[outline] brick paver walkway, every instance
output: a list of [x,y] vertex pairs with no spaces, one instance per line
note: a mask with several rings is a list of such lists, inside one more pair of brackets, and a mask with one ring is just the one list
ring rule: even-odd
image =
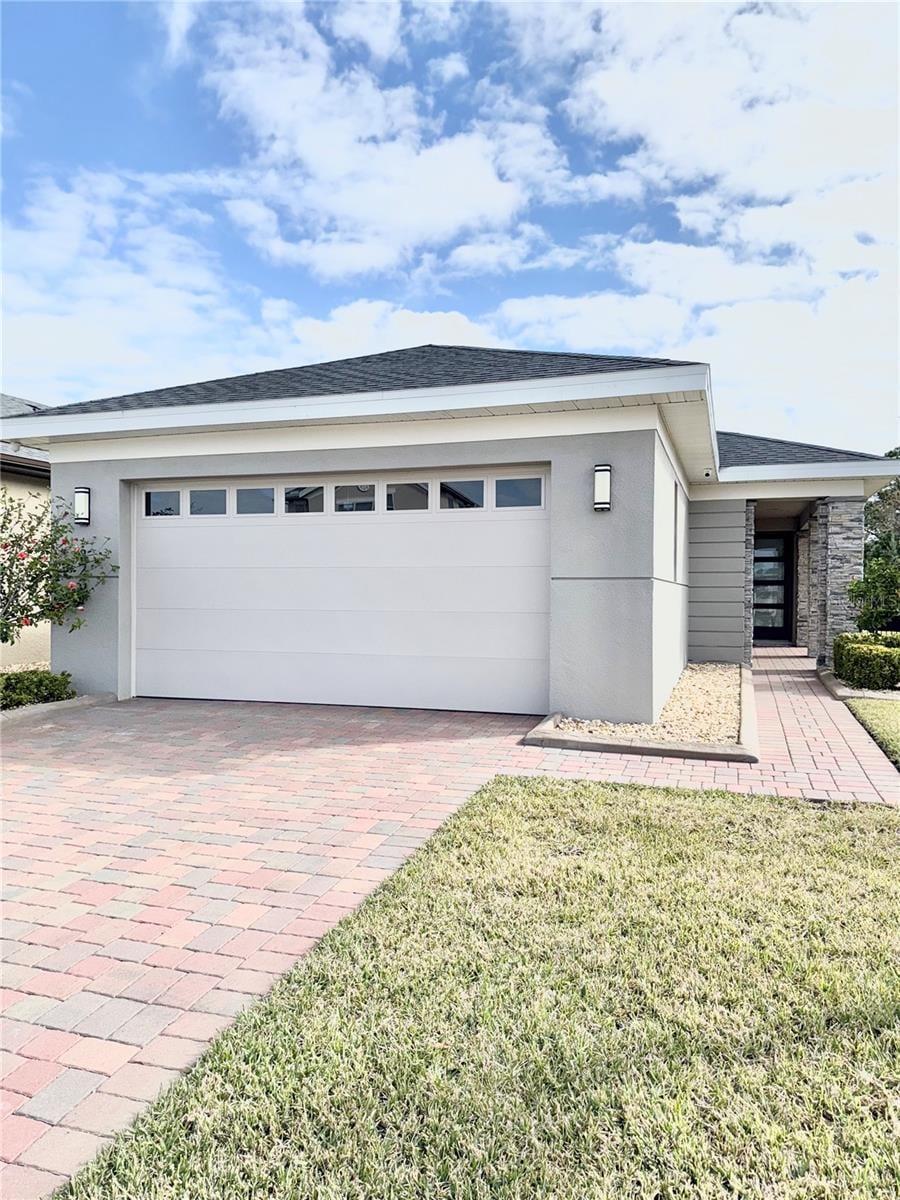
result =
[[754,766],[545,750],[518,744],[533,720],[526,717],[256,704],[144,700],[59,714],[38,730],[11,729],[5,740],[3,1087],[1,1195],[7,1200],[45,1195],[92,1155],[202,1052],[207,1042],[410,855],[478,786],[498,772],[532,774],[896,803],[898,775],[843,705],[828,696],[798,652],[770,651],[760,656],[755,674],[764,762]]

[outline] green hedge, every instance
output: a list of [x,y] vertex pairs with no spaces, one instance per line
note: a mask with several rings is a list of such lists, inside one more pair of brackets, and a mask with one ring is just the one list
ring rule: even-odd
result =
[[900,686],[900,633],[892,632],[842,634],[834,639],[834,672],[837,677],[852,687],[876,690],[889,690]]
[[0,710],[12,709],[31,704],[60,701],[73,698],[76,694],[71,685],[71,677],[68,672],[54,673],[47,670],[27,670],[0,675]]

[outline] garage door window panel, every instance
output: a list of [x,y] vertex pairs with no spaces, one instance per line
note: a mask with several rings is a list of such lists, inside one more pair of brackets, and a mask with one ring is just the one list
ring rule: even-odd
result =
[[388,512],[403,511],[427,511],[429,507],[429,486],[427,482],[389,482],[386,486],[386,508]]
[[324,487],[320,485],[307,485],[299,484],[285,488],[284,509],[285,513],[294,514],[323,513],[325,505],[324,496]]
[[189,510],[191,516],[225,515],[227,511],[227,489],[190,489]]
[[543,503],[543,479],[539,476],[501,477],[495,480],[495,507],[499,509],[520,508],[541,508]]
[[485,484],[483,479],[470,480],[443,480],[440,484],[440,508],[445,511],[450,510],[471,510],[484,509]]
[[360,484],[335,484],[334,508],[336,513],[357,512],[375,512],[375,483],[362,483]]
[[168,517],[180,515],[181,499],[180,490],[150,490],[145,493],[145,504],[144,511],[146,517]]
[[273,515],[275,510],[273,487],[252,487],[248,488],[237,488],[236,493],[236,512],[241,515]]

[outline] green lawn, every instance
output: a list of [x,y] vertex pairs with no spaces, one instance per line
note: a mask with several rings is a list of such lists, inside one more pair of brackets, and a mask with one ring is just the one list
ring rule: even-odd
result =
[[197,1067],[62,1193],[67,1197],[131,1200],[540,1200],[894,1197],[900,1189],[900,1117],[895,1107],[900,1079],[900,978],[898,972],[900,814],[887,809],[814,807],[797,802],[541,780],[499,780],[481,791],[410,864],[217,1041]]
[[872,699],[847,700],[848,706],[857,718],[896,766],[900,767],[900,701]]

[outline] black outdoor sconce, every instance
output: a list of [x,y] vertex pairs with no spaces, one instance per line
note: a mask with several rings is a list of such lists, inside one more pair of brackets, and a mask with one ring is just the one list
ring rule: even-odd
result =
[[611,511],[611,465],[594,465],[594,482],[593,507],[595,511]]

